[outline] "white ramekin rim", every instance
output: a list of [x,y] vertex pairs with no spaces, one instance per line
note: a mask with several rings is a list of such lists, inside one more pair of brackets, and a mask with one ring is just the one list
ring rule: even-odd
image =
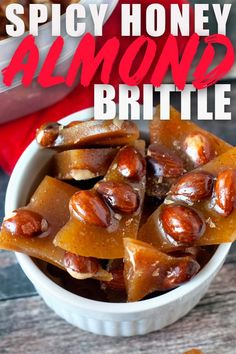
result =
[[[17,258],[22,268],[28,277],[37,288],[42,288],[49,293],[58,299],[63,303],[67,303],[81,310],[90,311],[102,314],[102,313],[118,315],[136,313],[146,311],[163,306],[169,303],[179,301],[204,283],[211,277],[213,277],[221,265],[228,253],[232,243],[227,243],[219,246],[210,260],[196,276],[187,283],[169,292],[150,299],[132,303],[111,303],[92,300],[74,294],[62,288],[45,275],[38,267],[29,256],[20,253],[16,253]],[[6,193],[5,210],[6,214],[19,207],[18,202],[18,196],[21,192],[19,188],[23,177],[34,157],[40,149],[34,140],[23,153],[17,163],[11,176]],[[64,124],[74,120],[83,120],[93,117],[94,108],[89,108],[72,114],[59,121]]]

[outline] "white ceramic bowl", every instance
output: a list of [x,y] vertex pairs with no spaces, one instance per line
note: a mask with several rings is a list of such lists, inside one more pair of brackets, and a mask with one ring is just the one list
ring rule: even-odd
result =
[[[196,277],[184,285],[176,289],[158,297],[134,303],[106,303],[87,299],[73,294],[63,289],[47,277],[28,256],[18,253],[17,258],[24,272],[31,281],[48,306],[52,308],[58,315],[70,323],[80,328],[100,335],[117,336],[125,336],[142,335],[162,328],[171,324],[188,313],[199,301],[206,292],[211,282],[220,269],[230,248],[230,244],[220,245],[207,265],[198,273]],[[6,214],[19,207],[24,205],[32,192],[41,179],[45,169],[44,167],[54,152],[46,150],[40,150],[34,140],[25,151],[19,160],[12,174],[7,191],[5,208]],[[87,109],[78,113],[72,115],[62,120],[61,123],[68,123],[74,120],[83,120],[93,117],[93,109]]]

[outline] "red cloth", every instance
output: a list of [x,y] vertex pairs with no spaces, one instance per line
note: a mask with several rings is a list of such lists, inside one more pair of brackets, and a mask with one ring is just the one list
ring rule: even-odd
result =
[[[56,121],[70,114],[88,107],[93,106],[93,85],[87,88],[82,87],[79,85],[74,91],[61,101],[50,107],[41,111],[11,122],[6,124],[0,125],[0,167],[4,169],[7,173],[11,173],[19,157],[30,142],[34,139],[36,129],[43,123],[49,121]],[[127,0],[121,0],[109,20],[105,25],[104,30],[104,34],[97,42],[98,49],[108,39],[115,36],[121,40],[121,44],[120,55],[122,55],[127,47],[135,39],[131,37],[123,38],[120,37],[121,30],[120,29],[121,25],[120,21],[121,15],[120,16],[121,3],[132,3]],[[154,1],[146,0],[136,1],[136,3],[140,2],[144,13],[142,17],[143,22],[142,31],[143,35],[147,35],[145,31],[145,8]],[[166,6],[167,12],[171,3],[184,3],[186,0],[175,0],[171,1],[165,0],[158,1]],[[111,79],[111,83],[115,86],[120,82],[116,71]],[[165,38],[164,36],[157,39],[159,48],[161,49],[164,43]],[[180,43],[185,43],[182,39]],[[95,80],[98,84],[99,79]],[[148,82],[148,77],[145,81]]]

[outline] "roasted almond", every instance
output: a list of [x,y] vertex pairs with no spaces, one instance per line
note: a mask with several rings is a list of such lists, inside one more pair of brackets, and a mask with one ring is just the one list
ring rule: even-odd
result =
[[196,211],[192,208],[186,206],[174,204],[170,204],[163,207],[160,217],[162,226],[165,233],[172,237],[175,241],[186,244],[192,244],[200,238],[204,232],[205,228],[205,223]]
[[80,220],[87,223],[102,227],[109,227],[111,219],[110,210],[102,199],[94,193],[90,191],[86,190],[84,191],[79,191],[73,195],[70,201],[70,209],[75,216]]
[[172,199],[182,201],[189,203],[192,203],[200,201],[210,196],[212,192],[214,180],[214,177],[210,174],[206,172],[191,172],[179,178],[178,182],[171,188],[170,193]]
[[64,259],[64,265],[66,269],[70,275],[77,279],[84,279],[93,277],[98,271],[100,267],[99,261],[96,258],[79,256],[69,252],[65,252]]
[[223,216],[227,216],[233,211],[236,197],[236,170],[230,169],[222,172],[218,175],[215,186],[215,208],[217,212]]
[[2,224],[2,228],[3,228],[9,232],[14,236],[22,236],[30,238],[39,236],[45,233],[49,230],[49,225],[46,219],[45,219],[39,214],[35,212],[28,210],[20,209],[13,212],[11,216],[4,219]]
[[111,281],[105,282],[105,281],[101,283],[101,286],[103,290],[107,290],[124,291],[125,289],[125,283],[124,278],[123,269],[115,269],[109,272],[111,273],[113,278]]
[[173,152],[166,148],[157,144],[151,144],[148,149],[147,155],[148,155],[147,159],[149,167],[150,168],[151,168],[154,175],[154,176],[159,177],[163,177],[172,178],[181,176],[184,172],[184,168],[182,160],[175,154]]
[[140,180],[145,174],[146,172],[146,165],[145,160],[141,154],[134,147],[130,146],[126,146],[120,150],[117,156],[117,164],[118,170],[124,177],[134,179]]
[[189,256],[187,260],[185,256],[185,259],[180,261],[177,265],[170,268],[167,273],[166,277],[164,278],[163,285],[164,289],[168,290],[176,287],[188,281],[199,272],[200,267],[199,263],[195,260]]
[[198,167],[203,165],[207,163],[213,159],[216,155],[215,149],[214,148],[210,140],[206,135],[201,132],[195,132],[191,133],[186,137],[184,141],[183,148],[185,152],[193,163],[194,167]]
[[48,147],[52,145],[58,137],[59,136],[60,128],[62,127],[59,123],[51,122],[53,123],[48,123],[44,124],[37,130],[36,135],[36,139],[37,143],[43,147]]
[[119,212],[126,214],[130,214],[136,211],[139,205],[139,201],[137,195],[131,186],[125,183],[113,182],[99,182],[95,187],[97,191],[105,200],[111,207],[114,211]]

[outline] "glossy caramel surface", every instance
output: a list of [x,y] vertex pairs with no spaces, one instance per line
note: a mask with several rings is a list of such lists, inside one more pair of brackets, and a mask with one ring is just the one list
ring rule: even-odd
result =
[[171,107],[170,112],[170,120],[160,120],[160,106],[157,106],[155,115],[150,123],[150,140],[151,144],[156,143],[162,146],[169,148],[185,161],[185,167],[188,171],[192,169],[187,157],[185,153],[183,144],[185,139],[189,134],[197,132],[203,133],[209,140],[211,144],[215,151],[215,155],[217,156],[227,151],[231,146],[227,143],[209,132],[201,128],[193,122],[185,120],[181,120],[181,114],[173,107]]
[[[203,245],[215,245],[223,243],[232,242],[236,241],[236,208],[228,217],[223,217],[214,211],[212,204],[212,197],[206,199],[203,201],[191,204],[191,206],[203,216],[206,222],[206,229],[203,235],[194,245],[200,246]],[[168,197],[160,207],[159,206],[156,210],[149,218],[145,225],[141,227],[138,239],[148,242],[165,251],[169,251],[177,247],[184,247],[175,241],[163,232],[160,222],[159,216],[166,203],[173,203]],[[236,169],[236,148],[232,148],[212,161],[196,170],[205,171],[209,172],[216,177],[221,172],[231,168]]]
[[[155,291],[165,291],[171,289],[172,285],[167,283],[168,276],[173,268],[177,268],[184,262],[195,262],[190,256],[180,257],[174,257],[161,252],[156,248],[147,243],[125,237],[124,242],[125,247],[124,264],[124,279],[125,279],[128,301],[139,301],[149,294],[153,293]],[[196,263],[198,271],[200,266]]]
[[105,175],[109,167],[117,152],[117,149],[109,148],[104,149],[82,149],[70,150],[62,152],[57,154],[53,156],[52,164],[50,169],[53,176],[60,179],[66,179],[85,180],[96,177]]
[[69,221],[67,223],[58,233],[55,238],[54,244],[70,252],[89,257],[90,256],[103,259],[109,259],[122,258],[124,253],[123,242],[123,238],[128,235],[132,238],[136,238],[138,231],[142,210],[143,202],[145,191],[145,175],[139,182],[135,181],[131,181],[120,174],[117,169],[117,158],[115,158],[108,171],[103,181],[125,182],[132,186],[139,197],[139,208],[132,214],[128,215],[117,213],[111,210],[111,214],[112,220],[110,226],[106,228],[90,224],[82,221],[78,219],[72,214]]
[[121,121],[117,119],[101,121],[96,120],[84,121],[72,126],[66,127],[62,127],[59,131],[58,137],[49,145],[46,147],[55,148],[59,150],[64,150],[73,149],[81,147],[104,146],[113,146],[129,144],[133,142],[138,139],[139,135],[139,131],[137,127],[134,123],[126,121]]
[[38,237],[28,238],[21,235],[13,235],[2,227],[0,234],[0,249],[10,250],[24,253],[30,256],[38,258],[63,268],[64,250],[61,249],[53,244],[53,240],[56,234],[60,229],[69,219],[69,209],[68,207],[70,198],[78,189],[51,177],[46,176],[40,184],[32,196],[28,205],[24,209],[36,212],[43,216],[49,222],[50,231],[49,235],[44,237]]

